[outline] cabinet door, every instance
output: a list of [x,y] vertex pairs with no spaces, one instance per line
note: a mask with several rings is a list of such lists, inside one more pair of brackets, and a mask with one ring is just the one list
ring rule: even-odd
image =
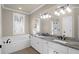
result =
[[40,53],[42,53],[42,49],[43,47],[42,42],[40,38],[36,38],[37,43],[36,44],[37,48],[36,46],[36,50]]
[[34,37],[31,37],[31,45],[34,49],[35,47],[36,41]]
[[79,50],[74,49],[70,48],[69,49],[69,54],[79,54]]
[[56,54],[54,49],[50,47],[48,47],[48,54]]
[[42,47],[43,52],[41,53],[46,54],[48,53],[48,42],[46,40],[42,40],[42,44],[43,48]]
[[48,50],[47,51],[48,45],[47,46],[48,42],[46,40],[39,38],[38,37],[39,45],[38,43],[38,48],[37,48],[39,52],[43,54],[47,54]]
[[34,37],[31,37],[31,46],[37,50],[37,52],[39,48],[37,47],[39,47],[39,43],[38,38]]
[[31,40],[32,47],[36,49],[39,53],[43,53],[43,54],[47,53],[47,47],[48,49],[47,45],[47,41],[44,40],[40,38],[35,37],[34,36]]
[[29,47],[29,43],[28,40],[23,40],[19,41],[19,40],[15,42],[13,42],[13,44],[15,47],[14,46],[15,50],[16,51],[23,49],[27,47]]
[[18,36],[14,38],[13,43],[15,47],[15,49],[16,51],[26,48],[30,46],[30,44],[29,40],[30,42],[29,38],[28,38],[25,36]]
[[57,53],[62,54],[67,54],[68,52],[68,47],[58,44],[55,44],[54,48],[55,47],[54,51],[55,49]]
[[56,54],[56,47],[55,49],[56,45],[53,44],[56,44],[52,42],[48,42],[48,54]]
[[34,47],[34,41],[35,40],[31,39],[31,46]]
[[51,47],[54,52],[55,53],[60,54],[64,54],[68,53],[68,48],[67,47],[56,43],[50,42],[48,44],[49,50]]

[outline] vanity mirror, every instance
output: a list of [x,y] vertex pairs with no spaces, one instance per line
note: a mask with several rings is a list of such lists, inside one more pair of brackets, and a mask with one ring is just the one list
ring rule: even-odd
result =
[[59,18],[58,17],[54,17],[52,21],[52,25],[51,23],[52,27],[52,35],[61,35],[61,23]]

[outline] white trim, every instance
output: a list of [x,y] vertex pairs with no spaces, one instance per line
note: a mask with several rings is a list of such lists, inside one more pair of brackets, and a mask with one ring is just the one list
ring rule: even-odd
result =
[[12,11],[18,12],[29,15],[33,13],[44,6],[46,5],[44,4],[42,5],[40,5],[40,6],[36,8],[32,11],[29,13],[17,10],[11,8],[5,7],[3,4],[2,7],[4,9],[6,9]]
[[[13,11],[18,12],[29,15],[33,13],[39,9],[46,5],[47,4],[40,5],[40,6],[36,8],[32,11],[29,13],[23,11],[17,10],[10,8],[4,6],[4,4],[0,5],[2,6],[2,8]],[[73,6],[70,7],[75,8],[79,8],[79,7]]]
[[18,12],[29,15],[29,13],[22,11],[17,10],[10,8],[6,7],[3,5],[2,4],[2,8],[5,9],[12,11]]
[[44,4],[42,5],[40,5],[40,6],[36,8],[31,12],[29,13],[32,14],[33,13],[44,6],[46,5]]

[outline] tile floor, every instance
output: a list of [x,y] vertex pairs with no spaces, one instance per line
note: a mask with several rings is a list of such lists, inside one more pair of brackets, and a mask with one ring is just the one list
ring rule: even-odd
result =
[[39,52],[37,52],[34,48],[30,47],[23,49],[19,51],[12,53],[13,54],[39,54]]

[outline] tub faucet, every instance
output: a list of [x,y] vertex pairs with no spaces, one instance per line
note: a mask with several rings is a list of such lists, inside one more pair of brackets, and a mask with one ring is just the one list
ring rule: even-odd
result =
[[10,39],[9,39],[5,42],[8,43],[9,43]]
[[66,38],[64,34],[62,37],[62,40],[65,40]]

